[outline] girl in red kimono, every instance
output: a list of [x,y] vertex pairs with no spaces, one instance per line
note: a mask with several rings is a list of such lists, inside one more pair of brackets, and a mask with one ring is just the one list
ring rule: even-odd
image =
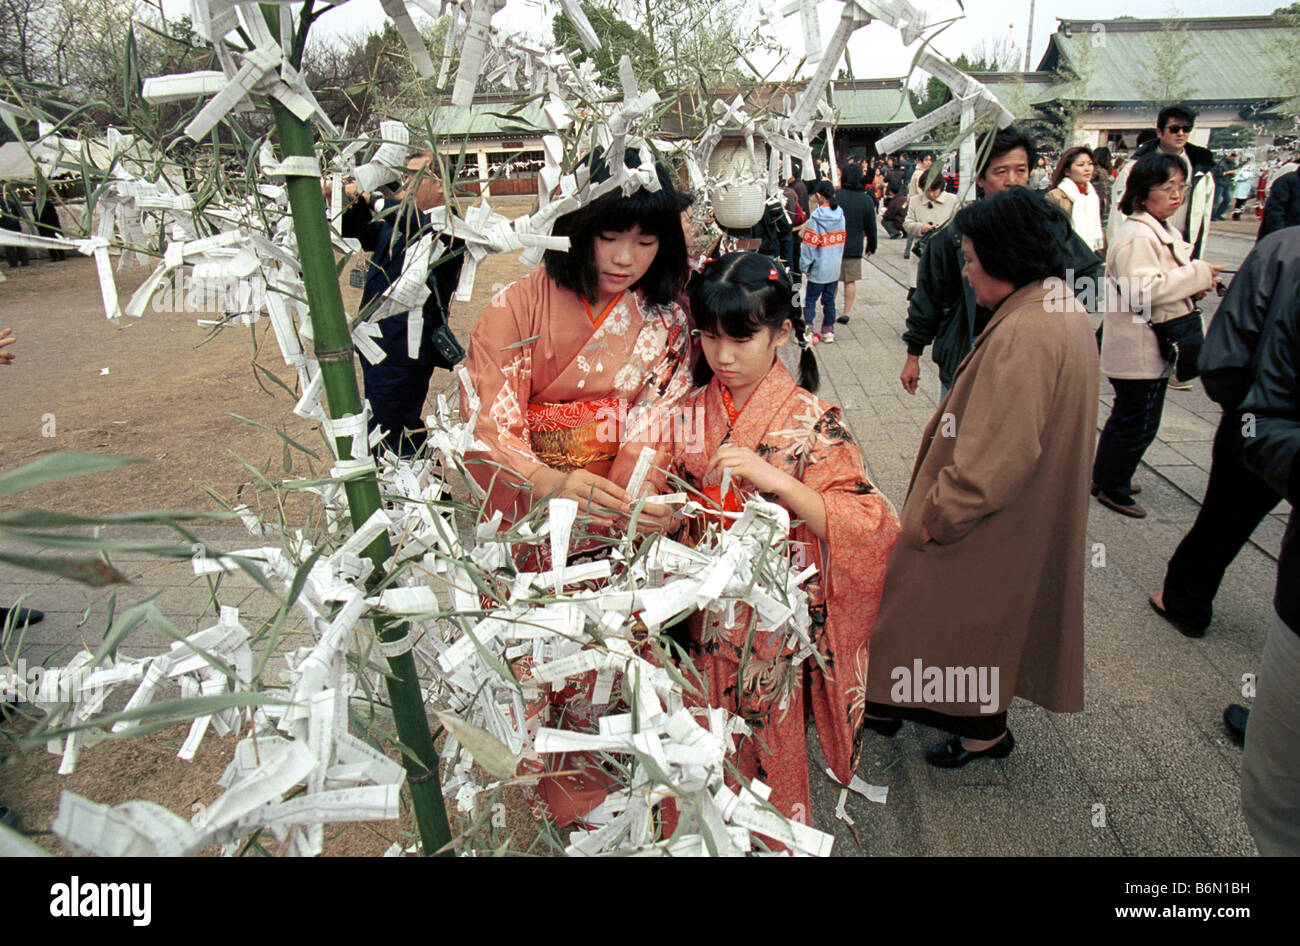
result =
[[[745,719],[753,732],[738,744],[736,767],[745,778],[757,778],[773,788],[770,800],[784,815],[807,823],[810,808],[805,714],[810,707],[825,756],[839,781],[848,784],[857,763],[864,707],[868,640],[882,592],[886,561],[900,529],[893,505],[870,483],[860,448],[843,423],[840,409],[814,396],[819,377],[803,321],[793,304],[792,284],[780,264],[758,253],[736,253],[708,263],[690,289],[690,305],[703,350],[694,379],[702,386],[682,406],[688,418],[704,417],[705,433],[694,451],[680,449],[673,463],[679,476],[700,491],[716,496],[723,468],[730,468],[732,481],[784,506],[800,524],[791,537],[806,549],[819,571],[807,584],[812,622],[810,634],[823,664],[811,658],[793,666],[789,634],[758,629],[749,645],[750,608],[740,605],[730,627],[724,613],[704,612],[691,617],[692,660],[706,683],[709,701]],[[801,350],[798,385],[776,354],[793,334]]]
[[[655,166],[660,190],[637,189],[627,196],[619,188],[556,221],[552,234],[570,238],[569,252],[546,251],[543,267],[497,293],[472,332],[467,370],[481,404],[474,433],[488,450],[467,455],[467,468],[489,494],[487,513],[502,511],[507,525],[524,516],[535,503],[554,496],[577,500],[580,514],[596,525],[625,528],[630,509],[623,493],[643,446],[654,445],[658,451],[652,469],[666,467],[671,451],[671,435],[663,439],[660,417],[671,414],[691,387],[689,328],[684,310],[676,303],[689,271],[678,196],[666,168]],[[546,770],[575,773],[542,777],[530,799],[535,813],[563,827],[592,811],[616,783],[588,753],[548,756]],[[524,721],[533,732],[540,724],[596,733],[598,718],[616,707],[595,701],[596,673],[589,673],[552,686],[531,685]],[[672,518],[669,507],[646,503],[638,516],[642,528],[663,529]],[[598,154],[591,164],[591,181],[608,180],[608,168]],[[522,658],[512,666],[520,682],[528,686],[531,658]],[[637,151],[625,152],[627,167],[640,167]],[[461,392],[461,417],[470,419],[469,398]],[[653,472],[647,481],[656,493],[665,478]],[[531,559],[521,566],[533,570],[550,566]],[[543,767],[534,760],[527,763],[539,774]]]

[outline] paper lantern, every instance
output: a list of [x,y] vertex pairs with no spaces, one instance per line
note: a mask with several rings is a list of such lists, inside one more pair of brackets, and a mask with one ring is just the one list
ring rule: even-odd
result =
[[755,226],[763,217],[766,198],[766,189],[762,174],[754,167],[746,143],[742,140],[729,144],[721,144],[715,150],[709,162],[710,176],[716,180],[741,180],[750,179],[751,183],[718,185],[710,191],[710,199],[717,224],[727,229],[742,230]]

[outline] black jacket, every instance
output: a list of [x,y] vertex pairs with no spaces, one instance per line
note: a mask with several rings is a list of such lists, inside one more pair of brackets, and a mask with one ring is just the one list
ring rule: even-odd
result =
[[876,204],[874,199],[866,190],[839,188],[836,193],[837,202],[845,214],[846,226],[846,239],[844,249],[844,258],[861,258],[867,253],[874,254],[877,250]]
[[[974,340],[987,324],[993,313],[976,302],[973,290],[960,274],[964,264],[959,233],[951,221],[930,236],[918,266],[917,283],[909,304],[904,336],[909,355],[919,356],[927,345],[933,344],[932,357],[938,368],[941,382],[950,384],[958,366],[972,347]],[[1079,295],[1090,282],[1094,299],[1101,274],[1102,261],[1070,228],[1070,260],[1067,265],[1073,274],[1075,292]]]
[[1243,261],[1208,326],[1199,360],[1199,368],[1207,394],[1227,411],[1237,410],[1253,383],[1260,340],[1269,324],[1276,320],[1291,300],[1286,287],[1300,285],[1300,226],[1273,234],[1259,241]]
[[1260,240],[1277,230],[1300,225],[1300,171],[1292,171],[1280,177],[1274,184],[1269,193],[1256,240]]
[[[358,200],[340,217],[341,232],[344,237],[357,239],[371,255],[361,301],[362,311],[400,277],[409,240],[418,240],[429,227],[429,216],[409,208],[399,221],[400,205],[386,198],[378,197],[369,202]],[[463,242],[453,240],[445,255],[434,263],[427,281],[430,292],[423,305],[422,337],[417,359],[411,359],[408,354],[406,313],[400,313],[378,320],[382,335],[374,340],[386,353],[386,361],[395,365],[433,365],[448,369],[454,367],[438,353],[431,340],[434,331],[447,322],[449,303],[458,283],[463,262]],[[378,216],[385,207],[389,213]]]
[[1287,284],[1277,286],[1276,291],[1283,299],[1276,316],[1265,328],[1258,353],[1254,380],[1241,406],[1241,419],[1243,426],[1243,455],[1246,465],[1291,503],[1293,508],[1282,544],[1274,602],[1279,617],[1296,633],[1300,635],[1300,529],[1296,509],[1300,507],[1300,392],[1300,285],[1293,277]]

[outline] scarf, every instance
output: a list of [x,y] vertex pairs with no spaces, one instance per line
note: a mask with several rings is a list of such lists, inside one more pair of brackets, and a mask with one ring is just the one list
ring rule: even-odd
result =
[[1104,243],[1104,233],[1101,222],[1100,209],[1100,200],[1096,187],[1091,187],[1085,192],[1072,180],[1066,176],[1060,183],[1060,188],[1072,201],[1071,217],[1074,228],[1079,237],[1094,251],[1100,251]]

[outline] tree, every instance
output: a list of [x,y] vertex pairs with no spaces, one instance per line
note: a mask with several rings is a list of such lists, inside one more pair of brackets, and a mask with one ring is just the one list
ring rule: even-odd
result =
[[[746,60],[756,50],[780,50],[780,45],[762,36],[756,29],[757,18],[752,0],[721,0],[706,4],[684,0],[640,0],[634,21],[622,20],[611,0],[589,0],[581,5],[604,47],[593,58],[603,82],[617,88],[617,64],[625,52],[631,58],[639,83],[653,85],[659,92],[734,85],[754,75]],[[589,56],[567,17],[562,12],[553,19],[553,30],[557,41],[579,62]]]
[[1152,41],[1152,57],[1149,64],[1150,68],[1142,73],[1139,87],[1143,95],[1150,101],[1161,105],[1183,101],[1190,97],[1192,83],[1191,68],[1188,58],[1189,38],[1186,31],[1186,26],[1173,19],[1178,13],[1175,9]]
[[590,2],[582,2],[582,9],[601,41],[601,47],[593,53],[583,45],[577,30],[563,9],[553,17],[553,31],[556,42],[569,51],[576,64],[591,60],[602,83],[611,88],[619,88],[618,66],[623,55],[628,55],[638,71],[655,60],[654,48],[646,35],[618,17],[613,10]]
[[1249,126],[1240,124],[1212,130],[1208,144],[1210,148],[1221,149],[1253,148],[1257,133]]

